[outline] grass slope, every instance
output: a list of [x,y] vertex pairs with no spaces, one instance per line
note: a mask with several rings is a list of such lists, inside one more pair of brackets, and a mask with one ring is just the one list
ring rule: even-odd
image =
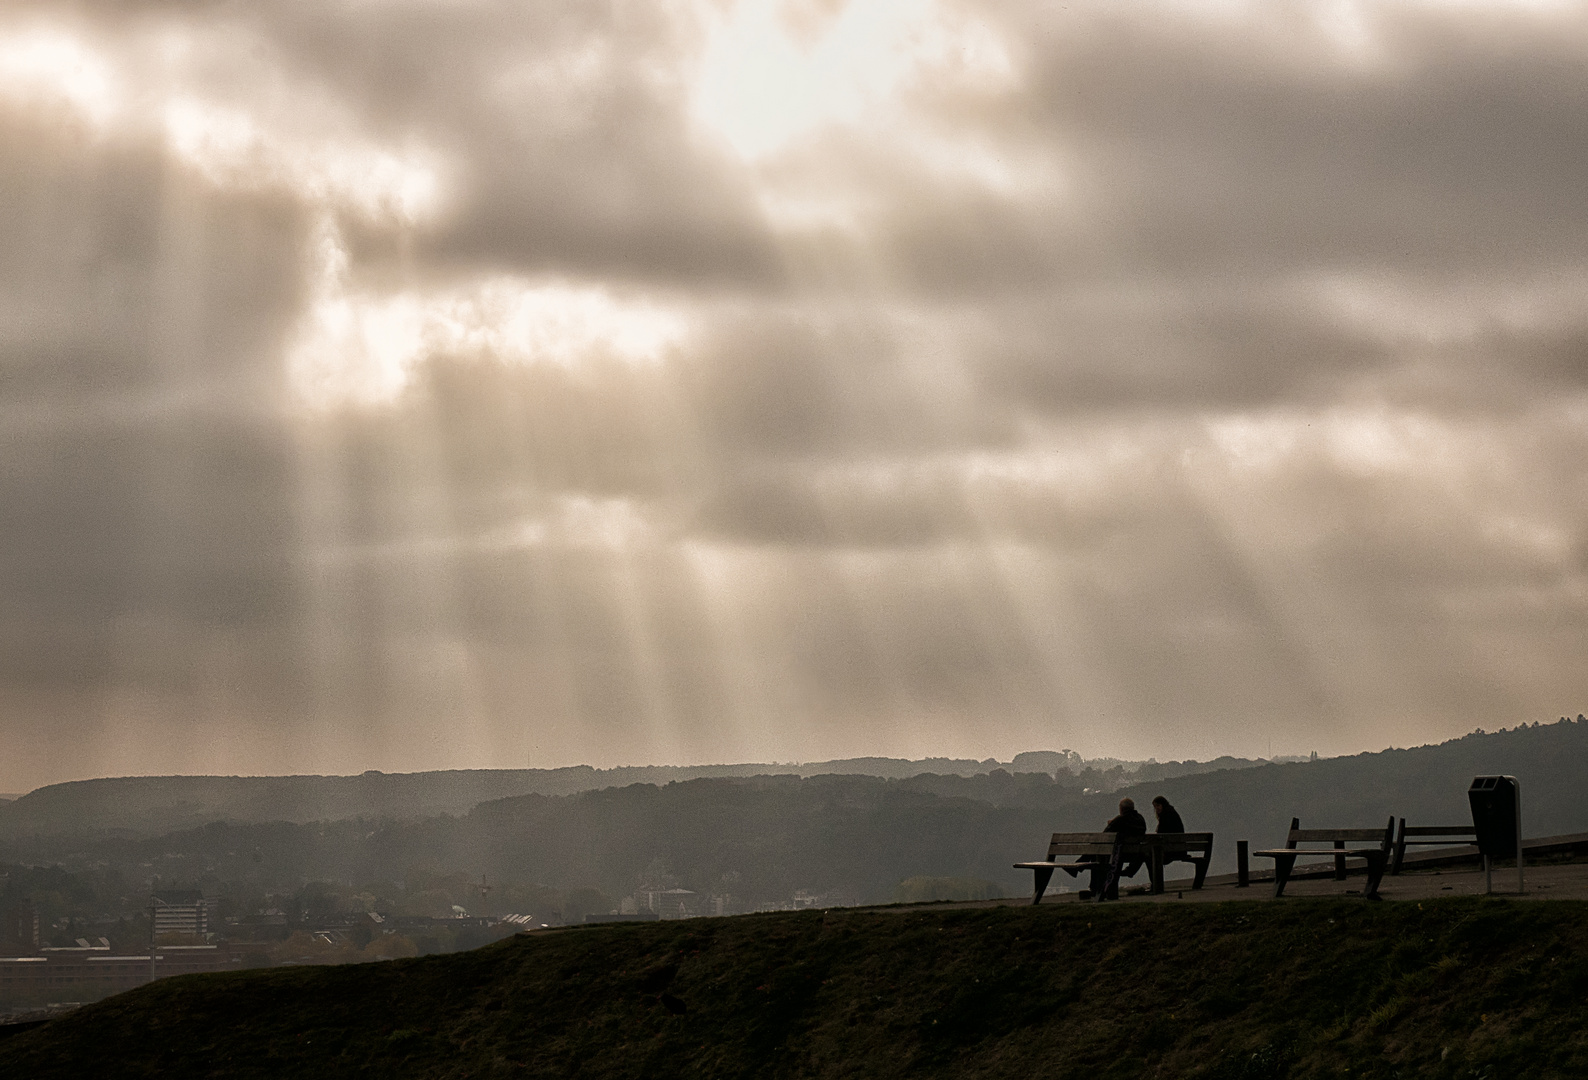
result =
[[38,1077],[794,1077],[1308,1077],[1543,1077],[1588,1076],[1588,904],[1453,900],[1415,904],[1299,900],[1288,902],[807,913],[596,927],[506,941],[471,953],[339,968],[297,968],[172,979],[111,999],[0,1043],[0,1075]]

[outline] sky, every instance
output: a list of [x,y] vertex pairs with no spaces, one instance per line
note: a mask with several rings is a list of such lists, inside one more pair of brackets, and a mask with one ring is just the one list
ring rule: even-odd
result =
[[1376,750],[1581,712],[1588,682],[1588,7],[1566,3],[923,0],[122,0],[12,0],[0,10],[0,791],[89,776],[818,760],[855,755],[1000,757],[1035,748],[1158,760]]

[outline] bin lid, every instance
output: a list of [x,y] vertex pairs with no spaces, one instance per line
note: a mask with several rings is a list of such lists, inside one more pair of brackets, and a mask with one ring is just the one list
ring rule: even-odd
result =
[[1517,787],[1516,777],[1509,775],[1490,775],[1488,776],[1475,776],[1468,790],[1473,792],[1491,790],[1503,787]]

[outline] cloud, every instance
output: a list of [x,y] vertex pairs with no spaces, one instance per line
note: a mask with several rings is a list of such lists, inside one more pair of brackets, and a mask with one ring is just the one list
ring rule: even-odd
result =
[[892,754],[1004,755],[1045,745],[1144,758],[1370,748],[1569,712],[1588,631],[1584,238],[1578,219],[1588,21],[1576,6],[1159,4],[1120,8],[914,0],[441,4],[27,5],[0,19],[0,587],[0,698],[12,787],[94,772],[335,770]]

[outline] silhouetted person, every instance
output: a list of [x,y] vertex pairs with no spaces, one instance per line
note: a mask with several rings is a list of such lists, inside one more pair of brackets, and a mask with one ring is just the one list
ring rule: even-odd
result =
[[1182,833],[1186,831],[1182,820],[1175,808],[1170,804],[1166,798],[1160,795],[1152,799],[1152,804],[1157,820],[1156,833]]
[[1144,835],[1147,831],[1146,821],[1136,809],[1131,798],[1122,798],[1119,804],[1120,813],[1108,822],[1103,831],[1117,833],[1124,835]]
[[[1141,836],[1147,833],[1146,821],[1135,808],[1133,800],[1127,796],[1119,802],[1119,814],[1108,822],[1103,831],[1124,836]],[[1090,871],[1091,877],[1089,895],[1100,898],[1108,882],[1110,864],[1106,858],[1097,855],[1095,864]],[[1122,876],[1133,876],[1142,865],[1142,859],[1136,858],[1130,860],[1129,864],[1120,871]]]
[[[1160,795],[1151,800],[1157,819],[1157,833],[1161,834],[1186,832],[1183,822],[1177,810],[1170,804],[1166,798]],[[1195,862],[1188,854],[1166,852],[1163,856],[1163,864],[1176,861]]]

